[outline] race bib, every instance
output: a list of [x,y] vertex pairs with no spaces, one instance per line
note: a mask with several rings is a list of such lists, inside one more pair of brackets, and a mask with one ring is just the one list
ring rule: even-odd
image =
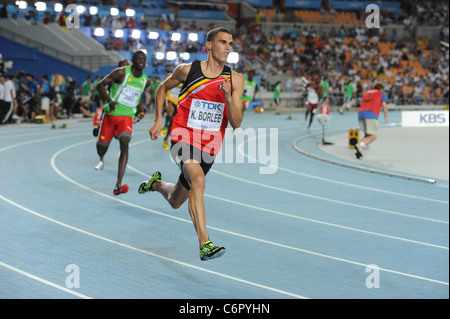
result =
[[247,96],[253,96],[255,89],[255,87],[248,85],[244,87],[244,95]]
[[122,91],[119,96],[118,101],[121,104],[130,107],[136,107],[141,93],[133,89],[126,87],[122,90]]
[[311,90],[308,91],[307,99],[310,103],[315,104],[317,104],[319,99],[317,93],[315,91]]
[[203,100],[193,99],[191,102],[188,121],[187,126],[191,128],[210,131],[219,131],[222,123],[225,104],[223,103],[212,102]]

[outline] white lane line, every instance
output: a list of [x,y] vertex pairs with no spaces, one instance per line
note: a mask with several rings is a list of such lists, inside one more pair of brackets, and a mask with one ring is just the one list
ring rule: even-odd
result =
[[[333,227],[349,230],[382,237],[403,241],[422,245],[444,249],[448,250],[449,247],[408,239],[399,237],[360,229],[326,222],[294,215],[281,212],[269,209],[248,204],[236,201],[223,198],[205,193],[205,197],[207,197],[245,207],[263,211],[271,213],[296,219],[303,220]],[[147,178],[151,178],[151,175],[145,173],[127,164],[127,168],[134,171],[139,174]],[[129,147],[133,147],[146,141],[146,140],[132,143]]]
[[423,217],[404,213],[367,206],[336,200],[309,194],[293,191],[274,186],[248,180],[231,175],[224,173],[212,169],[209,171],[220,175],[246,183],[278,191],[292,194],[300,196],[333,203],[338,204],[360,208],[362,209],[375,211],[405,217],[428,221],[441,223],[445,224],[449,224],[449,222],[432,218]]
[[[41,136],[45,134],[45,135],[54,134],[52,135],[59,134],[55,130],[50,128],[47,132],[44,132],[42,128],[33,126],[33,128],[31,129],[27,129],[26,131],[22,130],[10,135],[5,135],[0,136],[0,140],[5,139],[13,140],[18,138],[31,136],[35,136],[39,134]],[[83,129],[77,128],[75,129],[70,129],[70,133],[74,133],[79,131],[83,131],[86,132],[86,129]],[[11,134],[12,131],[7,132]],[[68,136],[70,135],[66,135],[64,136]]]
[[[391,191],[354,184],[339,181],[312,175],[277,166],[276,169],[284,171],[293,174],[309,178],[327,182],[361,189],[376,192],[384,193],[392,195],[410,198],[446,204],[448,205],[449,201],[440,200],[424,197],[395,192]],[[240,143],[238,147],[238,151],[244,156],[248,158],[252,161],[268,166],[274,166],[263,162],[245,153],[244,148],[245,144],[252,140],[255,140],[259,137],[254,137]],[[291,131],[285,131],[277,134],[283,134]]]
[[[117,241],[84,230],[59,221],[27,208],[0,195],[0,199],[1,199],[33,215],[58,225],[94,238],[125,248],[157,258],[183,266],[231,280],[267,290],[291,297],[303,299],[310,299],[300,295],[264,285],[256,283],[243,279],[221,273],[200,267],[167,257]],[[59,172],[59,170],[55,167],[58,173],[65,179],[74,184],[82,187],[92,192],[108,198],[113,199],[119,202],[140,208],[138,205],[134,205],[121,200],[116,199],[112,197],[88,188],[72,180]],[[54,157],[53,156],[52,163],[53,164]]]
[[[92,298],[68,288],[59,285],[42,278],[24,271],[20,269],[0,261],[0,266],[1,266],[15,272],[32,279],[42,283],[49,286],[65,292],[81,298],[84,299],[92,299]],[[4,198],[4,197],[0,195],[1,198],[6,201],[8,202],[10,201]]]
[[13,144],[2,148],[0,148],[0,152],[1,152],[12,149],[14,148],[32,144],[49,141],[58,139],[63,138],[79,136],[86,136],[86,133],[84,132],[85,133],[66,135],[62,135],[56,136],[40,139],[28,141],[20,143]]
[[[266,188],[296,195],[334,203],[344,205],[375,211],[394,215],[428,221],[441,223],[445,224],[449,224],[449,222],[433,218],[419,216],[388,210],[367,206],[352,203],[343,201],[335,200],[328,198],[309,194],[293,191],[286,189],[257,182],[240,178],[236,176],[227,174],[216,170],[212,169],[209,171],[232,179]],[[145,140],[134,143],[132,146],[145,142]]]
[[[277,211],[240,202],[223,198],[205,193],[204,196],[207,197],[245,207],[263,211],[278,215],[296,219],[303,220],[333,227],[364,233],[397,240],[418,244],[437,248],[449,250],[449,247],[434,244],[413,240],[390,235],[373,232],[351,227],[325,222],[317,220],[294,215]],[[151,175],[145,173],[127,164],[127,168],[134,171],[139,174],[144,176],[147,178],[151,178]]]
[[[71,179],[61,172],[55,165],[55,161],[58,156],[69,149],[85,144],[90,141],[82,142],[68,146],[55,153],[52,157],[51,164],[56,173],[71,183],[72,183],[91,192],[127,205],[146,211],[173,219],[189,223],[192,221],[177,217],[157,211],[119,199],[102,193],[85,186]],[[238,233],[211,226],[207,226],[207,228],[212,229],[216,231],[259,242],[288,249],[326,258],[332,260],[339,261],[350,264],[366,267],[369,265],[342,258],[336,257],[315,252],[287,245],[281,244],[266,240]],[[379,268],[383,271],[408,277],[427,281],[445,285],[450,285],[446,282],[432,279],[385,268]],[[160,257],[166,260],[172,260],[169,258],[151,253],[156,257]],[[185,264],[185,263],[173,260],[175,263]]]
[[330,223],[313,219],[307,218],[285,213],[278,211],[243,203],[219,197],[213,195],[205,194],[205,196],[218,200],[224,201],[230,203],[257,210],[268,212],[274,214],[291,218],[296,219],[303,220],[324,225],[343,229],[363,233],[378,236],[411,243],[427,246],[443,249],[449,250],[449,247],[428,243],[409,239],[390,235],[374,232],[346,226]]

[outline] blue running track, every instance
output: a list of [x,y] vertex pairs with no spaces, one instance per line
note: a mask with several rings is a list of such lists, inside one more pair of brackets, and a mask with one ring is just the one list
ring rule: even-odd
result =
[[[63,299],[67,298],[200,299],[346,299],[449,298],[449,197],[448,180],[438,180],[436,184],[398,178],[337,165],[306,156],[293,148],[293,141],[306,134],[301,122],[304,113],[292,113],[293,120],[267,113],[246,113],[243,124],[245,139],[228,135],[224,143],[230,152],[214,165],[206,179],[205,201],[208,232],[213,243],[227,247],[224,257],[205,262],[200,261],[197,238],[187,208],[187,203],[177,210],[172,209],[159,193],[139,195],[136,188],[156,170],[161,171],[164,180],[175,182],[180,172],[162,146],[162,139],[151,141],[147,131],[153,119],[152,114],[136,125],[130,149],[130,156],[124,182],[130,186],[130,192],[117,196],[112,195],[117,173],[118,141],[113,141],[105,159],[105,168],[101,171],[94,170],[97,158],[91,120],[70,120],[67,129],[51,129],[49,123],[0,126],[0,298],[38,298]],[[314,122],[311,134],[297,144],[298,148],[317,155],[326,156],[317,146],[322,137],[320,124]],[[333,118],[327,126],[328,136],[357,125],[354,113],[350,112]],[[400,112],[390,112],[390,122],[400,121]],[[277,128],[277,138],[270,144],[270,128]],[[381,146],[382,141],[376,141],[372,148]],[[261,174],[265,169],[274,174]]]

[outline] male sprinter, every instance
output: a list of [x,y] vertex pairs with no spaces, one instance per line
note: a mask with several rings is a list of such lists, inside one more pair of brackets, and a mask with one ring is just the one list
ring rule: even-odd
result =
[[171,133],[171,156],[180,165],[181,173],[176,184],[168,183],[161,180],[161,173],[155,172],[151,179],[141,184],[138,191],[142,194],[151,191],[156,191],[162,194],[173,208],[179,208],[188,198],[188,208],[193,224],[198,236],[201,260],[207,260],[222,256],[225,252],[225,248],[214,245],[209,239],[206,229],[205,208],[204,201],[205,177],[221,147],[228,121],[234,129],[240,127],[243,118],[242,111],[242,99],[244,88],[244,78],[225,64],[234,44],[231,32],[225,28],[216,28],[207,33],[206,46],[208,50],[208,57],[206,61],[197,60],[187,64],[181,64],[176,67],[171,75],[160,84],[156,93],[156,109],[155,120],[149,131],[152,140],[158,139],[162,124],[162,110],[167,91],[183,83],[178,100],[177,113],[174,118]]
[[[100,161],[95,168],[102,169],[104,165],[103,158],[107,151],[112,138],[116,135],[119,140],[120,146],[120,152],[117,181],[113,193],[117,195],[128,192],[128,185],[122,185],[122,181],[125,171],[128,159],[128,147],[132,136],[133,128],[133,124],[141,120],[145,116],[142,97],[143,93],[150,83],[147,76],[143,71],[146,64],[146,55],[143,51],[138,51],[133,54],[132,61],[132,65],[117,68],[104,78],[96,85],[101,98],[105,100],[107,104],[104,109],[104,115],[100,129],[99,136],[97,143],[97,152],[100,158]],[[107,92],[106,85],[111,84],[110,93]],[[139,116],[135,117],[138,108]]]

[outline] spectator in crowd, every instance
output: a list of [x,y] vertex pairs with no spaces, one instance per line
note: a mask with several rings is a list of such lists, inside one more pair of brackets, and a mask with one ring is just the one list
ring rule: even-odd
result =
[[44,14],[43,21],[42,19],[43,24],[50,24],[51,22],[50,12],[45,12]]
[[67,31],[66,22],[67,17],[63,9],[58,15],[57,18],[57,22],[58,26]]
[[11,122],[11,117],[16,112],[18,105],[16,98],[16,88],[14,82],[14,75],[9,74],[6,76],[6,80],[3,84],[4,88],[4,93],[3,99],[4,102],[2,114],[3,114],[3,118],[0,119],[2,124],[6,123]]
[[5,2],[0,10],[0,18],[8,18],[7,8],[7,4]]
[[46,119],[49,121],[52,121],[53,115],[53,109],[50,105],[51,91],[50,85],[48,81],[48,76],[45,74],[41,76],[40,93],[41,103],[41,107],[40,109],[45,112]]
[[4,88],[5,77],[0,75],[0,125],[2,122],[2,120],[4,116],[4,114],[3,114],[7,107],[4,100],[5,98],[5,86]]
[[[374,78],[378,78],[383,82],[384,90],[394,103],[417,103],[436,103],[444,98],[443,94],[448,84],[448,50],[441,51],[430,39],[414,37],[416,25],[435,26],[439,29],[440,39],[448,42],[448,2],[443,0],[433,1],[419,1],[408,0],[401,3],[400,16],[388,11],[381,11],[382,27],[379,29],[367,29],[362,18],[356,21],[355,27],[337,24],[325,31],[314,24],[308,25],[295,24],[291,27],[285,27],[281,24],[274,26],[267,35],[260,28],[243,25],[238,26],[234,38],[236,51],[244,58],[235,66],[239,70],[244,69],[244,59],[254,65],[262,65],[258,70],[280,79],[284,92],[299,91],[298,80],[306,74],[315,74],[328,77],[330,105],[342,105],[344,95],[341,90],[349,78],[354,78],[356,83],[366,89],[372,87]],[[141,28],[145,25],[168,31],[202,31],[195,21],[182,23],[168,18],[155,19],[154,24],[142,17],[138,20]],[[203,43],[188,41],[173,42],[159,37],[155,51],[166,52],[170,50],[193,53],[205,53]],[[147,45],[133,40],[126,42],[122,39],[108,36],[105,46],[107,49],[130,50]],[[101,26],[114,29],[125,26],[130,27],[131,20],[117,17],[113,18],[103,15]],[[321,18],[333,23],[343,12],[332,7],[328,7],[321,11]],[[293,17],[288,12],[278,7],[278,18],[282,23]],[[414,98],[417,82],[420,81],[421,93],[420,98]],[[60,25],[65,27],[64,15],[62,11],[57,20]],[[272,87],[265,85],[263,80],[260,91],[272,91]],[[260,18],[264,17],[264,9],[259,9]],[[356,17],[365,15],[360,12],[356,12]],[[274,83],[274,78],[266,83]],[[396,25],[395,29],[389,23]],[[359,99],[362,94],[356,94]]]
[[27,83],[20,82],[21,89],[22,93],[20,99],[20,107],[22,108],[25,121],[33,121],[35,115],[38,110],[37,84],[35,80],[33,75],[28,73],[26,76]]

